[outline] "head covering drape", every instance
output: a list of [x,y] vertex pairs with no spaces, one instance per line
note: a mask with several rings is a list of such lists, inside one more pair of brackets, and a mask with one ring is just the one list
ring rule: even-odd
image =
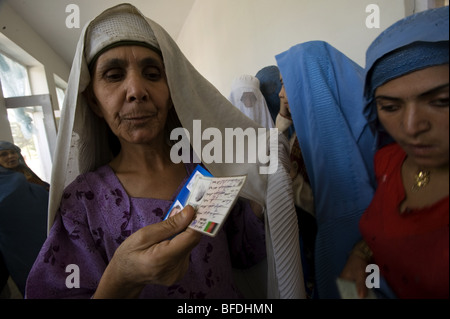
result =
[[[185,57],[173,40],[163,28],[153,21],[144,17],[136,8],[128,4],[121,4],[105,11],[84,27],[77,48],[70,76],[60,124],[52,176],[52,185],[49,212],[49,226],[52,225],[64,188],[80,174],[94,169],[109,162],[113,158],[107,145],[105,124],[90,109],[82,93],[90,82],[88,66],[85,54],[85,40],[87,28],[106,17],[120,13],[132,14],[144,19],[152,31],[162,55],[165,65],[168,84],[175,109],[183,127],[190,133],[192,146],[197,155],[201,154],[202,147],[210,141],[192,141],[194,120],[200,119],[202,128],[217,128],[225,137],[225,128],[253,128],[257,130],[259,126],[245,117],[211,84],[197,71]],[[301,262],[299,257],[298,228],[295,221],[295,208],[287,190],[289,178],[286,168],[289,162],[282,160],[287,157],[287,142],[281,135],[277,135],[279,143],[272,147],[271,153],[278,152],[278,164],[272,161],[268,164],[279,168],[275,174],[260,174],[260,168],[265,164],[255,163],[203,163],[214,176],[247,175],[247,181],[242,191],[242,196],[255,201],[265,208],[267,249],[268,255],[268,296],[274,298],[299,298],[304,297]],[[259,139],[263,139],[264,146],[268,143],[269,135],[252,137],[248,142],[257,144]],[[97,43],[98,51],[112,44],[107,36],[104,45]],[[125,34],[133,27],[123,24],[121,28]],[[281,229],[276,228],[278,220],[282,220],[286,228]],[[281,203],[268,201],[273,197],[282,199]],[[271,187],[276,184],[281,187]]]
[[263,95],[265,99],[270,113],[273,121],[275,121],[280,109],[280,104],[279,93],[281,89],[280,73],[278,67],[274,65],[265,67],[257,72],[256,76],[260,83],[260,90]]
[[[21,153],[21,149],[19,147],[12,143],[7,141],[0,141],[0,151],[3,150],[12,150],[18,153],[19,157],[19,165],[22,166],[27,166],[25,161]],[[5,168],[0,165],[0,172],[5,172],[6,168]]]
[[[44,187],[48,189],[49,188],[49,184],[41,179],[27,164],[21,152],[21,149],[16,145],[7,141],[0,141],[0,150],[13,150],[17,153],[19,157],[18,162],[19,162],[19,166],[13,169],[13,171],[20,172],[24,174],[29,182],[37,184]],[[0,172],[5,172],[9,170],[0,165]]]
[[[278,66],[272,65],[263,68],[257,72],[255,76],[259,79],[260,83],[260,90],[266,100],[267,106],[271,115],[274,124],[280,110],[280,101],[279,94],[282,88],[280,78],[280,72]],[[292,124],[288,130],[288,137],[290,138],[294,132],[294,128]]]
[[251,75],[241,75],[233,80],[229,98],[230,102],[240,110],[244,115],[253,120],[261,126],[267,128],[274,128],[274,123],[269,112],[266,101],[260,90],[260,84],[258,79]]
[[[25,285],[28,274],[46,238],[46,225],[49,193],[45,187],[28,181],[24,174],[19,171],[12,170],[5,168],[0,165],[0,255],[3,255],[3,259],[10,275],[23,295],[25,291]],[[19,155],[19,165],[31,171],[26,164],[19,147],[12,143],[5,141],[0,141],[0,150],[15,150]]]
[[360,237],[358,222],[361,215],[369,204],[374,192],[373,159],[373,136],[362,113],[363,69],[329,44],[321,41],[313,41],[297,45],[280,54],[276,57],[283,79],[295,127],[313,192],[318,231],[316,239],[316,272],[317,290],[319,298],[339,298],[336,281],[346,262],[349,252]]
[[392,138],[386,133],[379,123],[374,98],[375,89],[389,80],[423,68],[448,62],[449,20],[449,6],[423,11],[405,18],[395,23],[379,35],[368,48],[366,55],[364,101],[365,105],[364,114],[377,136],[377,148],[392,142]]

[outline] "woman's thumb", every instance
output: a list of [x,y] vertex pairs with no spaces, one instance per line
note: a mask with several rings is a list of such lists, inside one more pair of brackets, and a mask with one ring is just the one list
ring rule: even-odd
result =
[[167,232],[171,233],[170,236],[173,236],[187,228],[194,218],[195,214],[195,212],[192,206],[188,205],[187,205],[177,214],[169,218],[162,222],[163,225],[164,223],[164,228],[166,228]]

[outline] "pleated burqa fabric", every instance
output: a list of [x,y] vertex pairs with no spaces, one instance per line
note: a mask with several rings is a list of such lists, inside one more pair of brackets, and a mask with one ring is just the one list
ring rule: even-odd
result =
[[329,44],[321,41],[311,41],[294,46],[276,57],[285,87],[293,120],[313,192],[316,218],[318,230],[315,247],[315,266],[316,290],[318,298],[340,298],[336,284],[336,280],[345,265],[349,253],[353,246],[360,238],[358,223],[361,215],[369,204],[373,196],[374,190],[373,156],[374,137],[363,115],[363,69]]

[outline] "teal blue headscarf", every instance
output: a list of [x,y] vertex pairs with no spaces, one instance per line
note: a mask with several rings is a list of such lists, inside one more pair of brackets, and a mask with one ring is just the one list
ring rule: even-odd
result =
[[316,239],[315,260],[316,287],[319,298],[339,298],[336,281],[346,262],[349,252],[360,237],[358,222],[361,215],[369,204],[374,194],[373,151],[374,137],[362,113],[363,77],[363,68],[358,65],[329,44],[319,41],[313,41],[294,46],[276,57],[283,79],[295,127],[313,192],[318,231]]

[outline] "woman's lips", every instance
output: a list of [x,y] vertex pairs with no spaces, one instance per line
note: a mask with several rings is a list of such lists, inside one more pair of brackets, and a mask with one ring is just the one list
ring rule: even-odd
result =
[[420,144],[409,144],[407,147],[413,155],[421,157],[422,156],[428,156],[433,149],[434,148],[432,145]]
[[123,116],[122,119],[123,121],[138,122],[144,122],[156,116],[156,113],[149,113],[151,114],[128,115]]
[[18,160],[11,160],[6,163],[11,167],[14,166],[17,166],[19,164]]

